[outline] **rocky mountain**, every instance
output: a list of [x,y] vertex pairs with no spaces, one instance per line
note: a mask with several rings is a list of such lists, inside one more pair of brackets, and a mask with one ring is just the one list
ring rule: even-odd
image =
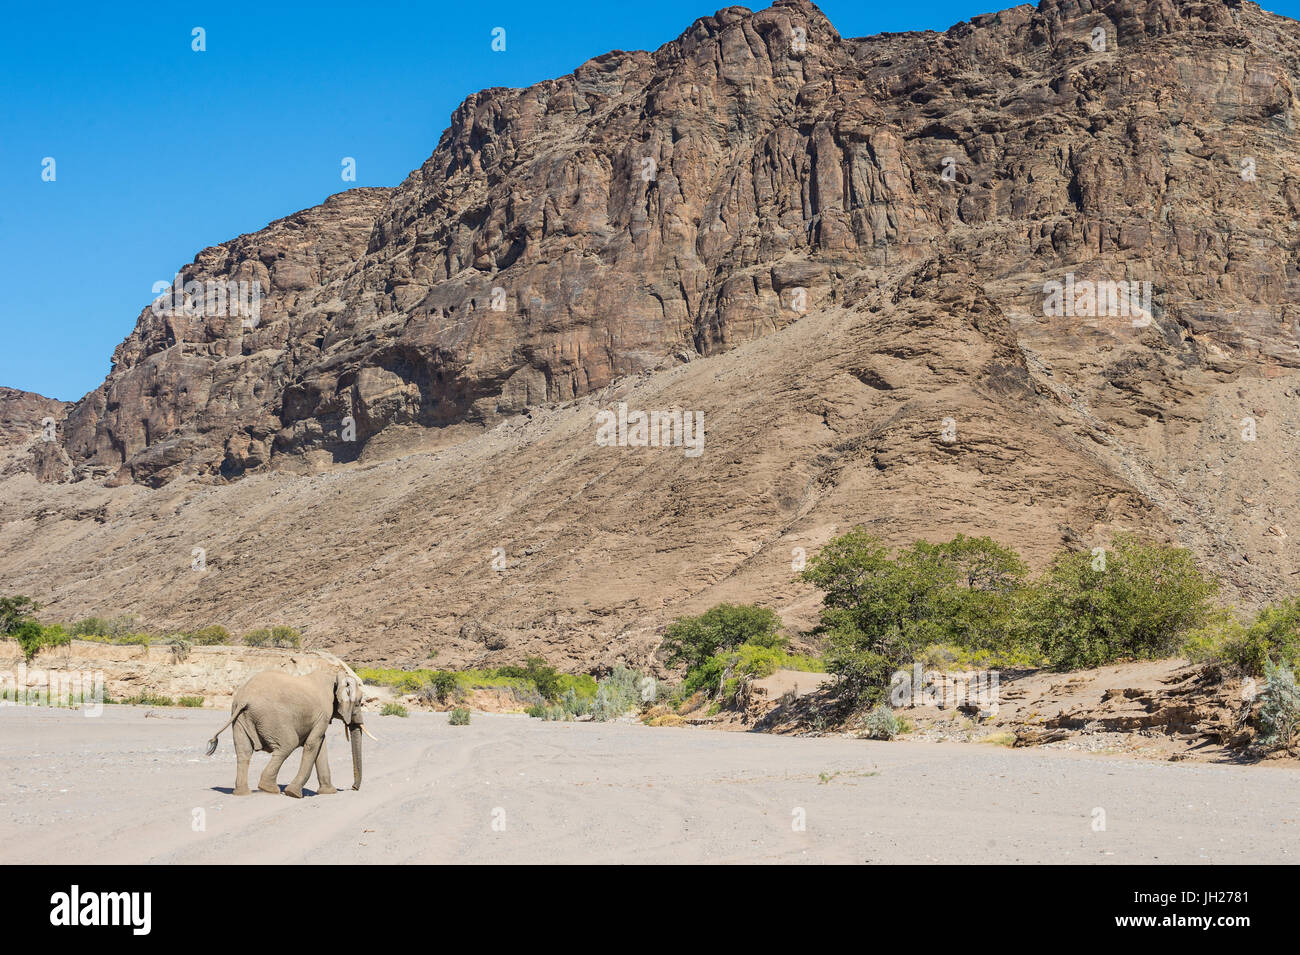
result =
[[[1289,548],[1296,493],[1300,166],[1295,157],[1300,25],[1243,2],[1042,0],[936,32],[845,39],[805,0],[782,0],[762,12],[727,7],[654,52],[607,53],[557,81],[470,96],[426,163],[395,189],[357,189],[198,255],[162,308],[145,308],[103,385],[69,410],[56,443],[21,449],[40,475],[5,471],[0,584],[37,595],[61,613],[133,609],[165,624],[286,622],[305,626],[322,645],[373,661],[497,662],[540,651],[571,666],[648,655],[666,618],[723,599],[760,600],[806,622],[817,596],[791,581],[791,566],[834,533],[863,522],[891,541],[986,532],[1042,561],[1060,545],[1100,546],[1118,529],[1185,543],[1247,603],[1296,591],[1300,569]],[[693,414],[704,447],[638,447],[638,411]],[[261,291],[251,311],[238,283]]]
[[6,387],[0,387],[0,446],[28,441],[35,432],[43,432],[53,440],[57,437],[57,423],[64,415],[70,404],[36,394]]

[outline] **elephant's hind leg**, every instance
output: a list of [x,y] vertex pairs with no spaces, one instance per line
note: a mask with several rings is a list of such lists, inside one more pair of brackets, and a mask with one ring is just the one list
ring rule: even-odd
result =
[[318,786],[317,790],[318,794],[334,794],[338,791],[332,784],[328,762],[326,741],[322,740],[319,753],[315,763],[315,768]]
[[249,795],[248,778],[249,765],[254,748],[253,742],[246,729],[238,719],[232,727],[234,746],[237,757],[237,774],[233,794],[237,796]]
[[272,750],[271,757],[260,778],[259,789],[263,791],[279,795],[280,790],[277,783],[277,777],[282,765],[297,746],[277,743]]

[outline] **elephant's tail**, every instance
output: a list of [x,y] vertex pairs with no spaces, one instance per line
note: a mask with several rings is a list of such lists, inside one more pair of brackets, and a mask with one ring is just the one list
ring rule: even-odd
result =
[[206,753],[207,756],[212,756],[216,751],[220,734],[230,727],[242,712],[246,709],[248,704],[244,703],[235,710],[232,714],[229,721],[219,729],[209,741]]

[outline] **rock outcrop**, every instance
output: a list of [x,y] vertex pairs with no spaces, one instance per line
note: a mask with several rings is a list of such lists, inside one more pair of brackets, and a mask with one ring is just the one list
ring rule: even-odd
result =
[[10,445],[29,441],[35,436],[47,437],[51,440],[57,440],[58,426],[70,404],[36,394],[6,387],[0,387],[0,445]]
[[[258,282],[263,295],[257,325],[210,300],[195,315],[142,313],[105,383],[70,413],[64,442],[81,475],[161,484],[181,473],[230,477],[316,451],[332,461],[356,459],[375,435],[394,425],[490,424],[532,406],[575,398],[679,355],[707,355],[779,329],[807,310],[844,301],[847,285],[929,260],[970,265],[997,304],[1032,320],[1023,337],[1048,360],[1077,357],[1080,336],[1109,344],[1154,338],[1140,359],[1126,353],[1088,362],[1072,384],[1093,381],[1122,424],[1140,427],[1182,394],[1177,378],[1187,371],[1230,372],[1249,363],[1261,376],[1295,368],[1297,171],[1291,153],[1297,36],[1292,24],[1248,4],[1130,0],[1026,5],[936,33],[845,39],[805,0],[782,0],[763,12],[724,8],[655,52],[606,53],[564,77],[521,90],[489,89],[464,101],[430,159],[396,189],[358,189],[198,255],[182,282]],[[1159,319],[1140,337],[1074,320],[1042,322],[1042,283],[1073,271],[1081,279],[1150,282]]]

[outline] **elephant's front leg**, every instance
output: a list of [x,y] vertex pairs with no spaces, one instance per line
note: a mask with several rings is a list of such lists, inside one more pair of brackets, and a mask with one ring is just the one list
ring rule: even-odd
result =
[[338,791],[332,784],[327,754],[327,744],[323,738],[315,765],[318,784],[317,794],[334,794]]
[[291,782],[284,790],[284,794],[296,798],[302,798],[302,790],[323,747],[324,737],[328,722],[314,726],[303,746],[302,760],[299,771]]

